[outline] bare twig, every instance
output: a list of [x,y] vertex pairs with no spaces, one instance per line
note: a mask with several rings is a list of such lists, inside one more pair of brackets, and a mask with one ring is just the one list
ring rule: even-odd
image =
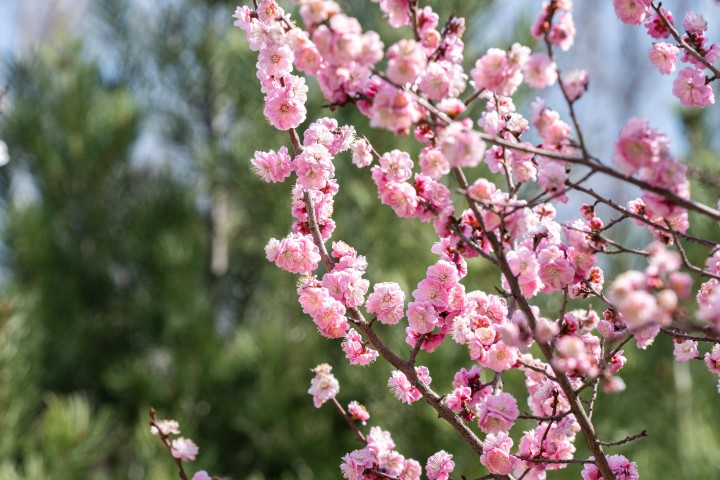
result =
[[605,446],[615,446],[624,444],[639,438],[648,436],[647,432],[648,431],[644,430],[638,434],[632,435],[625,438],[621,440],[613,442],[606,442],[598,440],[599,443]]

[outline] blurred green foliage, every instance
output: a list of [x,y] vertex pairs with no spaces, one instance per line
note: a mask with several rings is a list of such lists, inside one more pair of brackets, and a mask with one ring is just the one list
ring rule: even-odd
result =
[[[292,277],[265,262],[263,247],[269,236],[282,237],[290,230],[289,185],[264,185],[248,168],[253,152],[289,144],[286,136],[273,130],[261,116],[262,100],[254,73],[255,54],[247,49],[242,32],[231,27],[232,4],[222,1],[179,0],[148,7],[132,1],[97,0],[93,5],[93,36],[84,40],[57,38],[32,55],[13,60],[8,67],[10,109],[0,119],[0,137],[8,143],[12,162],[2,169],[4,287],[0,315],[0,479],[164,479],[177,477],[172,461],[147,426],[149,406],[155,406],[161,418],[177,418],[183,433],[200,445],[200,455],[189,471],[205,468],[213,474],[253,480],[339,478],[339,458],[359,446],[352,433],[329,405],[316,411],[307,393],[311,368],[322,361],[333,364],[341,385],[340,402],[359,401],[368,406],[375,424],[391,431],[401,453],[422,461],[442,447],[456,455],[457,471],[471,478],[483,474],[477,459],[427,405],[401,406],[384,386],[391,368],[381,361],[366,368],[349,368],[336,341],[323,340],[297,304]],[[673,366],[669,359],[670,341],[662,339],[637,361],[633,351],[625,373],[627,393],[601,397],[595,416],[601,435],[611,441],[647,428],[652,437],[618,449],[639,463],[644,478],[718,478],[716,389],[701,364]],[[378,206],[368,171],[357,173],[346,154],[338,156],[337,173],[342,189],[336,200],[338,227],[333,239],[346,240],[368,257],[370,281],[398,281],[409,293],[435,258],[429,251],[434,235],[431,226],[414,221],[399,223],[388,208]],[[430,367],[437,391],[446,392],[457,368],[471,365],[464,350],[448,344],[419,360]],[[451,11],[481,25],[468,33],[467,67],[483,48],[481,12],[493,3],[456,0],[432,5],[445,19]],[[348,11],[392,41],[403,33],[386,27],[376,6],[347,1]],[[500,283],[483,262],[472,262],[466,287],[491,291]],[[374,131],[370,140],[379,151],[401,148],[418,151],[412,140]],[[402,330],[379,327],[380,334],[397,350],[407,350]],[[367,120],[348,108],[331,114],[369,133]],[[325,115],[317,88],[311,82],[310,118]],[[513,371],[504,381],[512,392],[522,391],[522,376]],[[577,478],[577,469],[571,469],[557,478]]]

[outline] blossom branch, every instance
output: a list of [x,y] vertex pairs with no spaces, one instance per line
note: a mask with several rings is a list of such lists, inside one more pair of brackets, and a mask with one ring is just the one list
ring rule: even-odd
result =
[[[604,478],[613,480],[614,476],[601,447],[596,441],[597,439],[593,425],[578,399],[568,378],[564,372],[556,370],[551,364],[559,385],[566,397],[573,413],[580,426],[588,446],[595,458],[595,463]],[[512,295],[516,300],[519,307],[525,315],[532,332],[535,334],[536,328],[536,319],[531,307],[522,293],[517,279],[514,275],[507,260],[502,253],[504,248],[493,232],[483,229],[483,232],[491,244],[498,260],[498,266],[506,278]],[[461,188],[467,191],[469,186],[463,172],[459,167],[454,167],[453,171]],[[546,359],[550,361],[553,357],[552,349],[549,344],[535,339]],[[476,203],[468,196],[468,203],[478,218],[482,218],[479,214]]]
[[169,434],[165,433],[159,424],[159,423],[155,409],[151,407],[149,413],[151,419],[150,426],[157,430],[160,440],[170,453],[178,469],[178,475],[183,480],[189,480],[183,466],[181,458],[176,458],[173,454],[171,442],[169,438]]
[[715,77],[720,77],[720,70],[715,67],[704,57],[691,46],[684,41],[682,37],[672,23],[668,19],[662,11],[662,2],[658,2],[658,4],[652,3],[651,6],[662,20],[669,32],[682,48],[707,68],[714,73]]
[[[483,452],[482,442],[473,431],[469,429],[457,415],[442,402],[442,398],[423,382],[419,378],[413,365],[396,355],[379,337],[370,325],[356,308],[347,308],[349,316],[366,337],[368,341],[379,353],[389,363],[404,374],[415,388],[419,391],[427,403],[437,411],[438,415],[450,424],[461,436],[466,443],[480,456]],[[328,255],[316,221],[309,222],[313,241],[321,252],[323,263],[330,272],[334,264],[332,258]],[[305,206],[310,220],[310,212],[314,212],[314,206],[311,197],[306,193],[304,197]]]

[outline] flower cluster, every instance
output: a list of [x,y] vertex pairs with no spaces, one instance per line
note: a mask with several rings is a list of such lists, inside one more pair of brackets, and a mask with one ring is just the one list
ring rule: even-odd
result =
[[[704,107],[715,102],[714,94],[705,70],[720,58],[720,44],[708,42],[706,35],[707,23],[701,14],[691,11],[687,11],[682,24],[685,33],[676,45],[663,41],[652,44],[649,54],[650,62],[664,75],[675,72],[678,58],[689,65],[680,70],[673,84],[672,92],[684,106],[695,106]],[[638,25],[644,22],[649,36],[658,40],[669,39],[675,28],[672,12],[664,9],[655,9],[650,0],[613,0],[615,10],[619,19],[625,23]],[[681,56],[679,48],[683,48]]]
[[662,244],[656,243],[650,247],[651,254],[649,264],[644,272],[631,270],[618,275],[608,290],[608,298],[614,306],[614,311],[608,313],[604,321],[611,325],[604,325],[604,331],[611,336],[625,328],[632,332],[639,348],[645,348],[652,343],[662,327],[669,326],[678,307],[678,301],[689,297],[693,278],[687,273],[678,271],[681,266],[681,259],[679,253],[668,251]]
[[332,367],[328,364],[320,364],[312,370],[314,375],[308,394],[312,395],[315,407],[318,408],[327,401],[335,398],[339,392],[340,388],[339,383],[332,373]]
[[[172,456],[176,461],[183,477],[187,478],[183,465],[179,462],[185,462],[194,461],[200,448],[190,439],[185,437],[178,437],[171,440],[171,435],[180,435],[179,423],[171,419],[158,419],[154,408],[150,409],[150,431],[152,435],[159,436],[161,440],[169,450]],[[200,470],[194,474],[191,480],[210,480],[210,477],[206,471]]]
[[[422,473],[422,468],[416,460],[405,457],[395,450],[395,444],[389,432],[383,430],[376,426],[371,428],[365,439],[366,444],[364,448],[352,451],[343,457],[340,467],[343,477],[348,480],[368,480],[378,478],[371,472],[379,472],[386,477],[398,478],[402,480],[419,480]],[[439,479],[448,477],[435,477]]]

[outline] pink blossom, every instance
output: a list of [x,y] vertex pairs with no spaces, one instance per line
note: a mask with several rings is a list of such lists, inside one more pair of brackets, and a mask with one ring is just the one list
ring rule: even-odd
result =
[[[426,278],[419,283],[417,289],[413,291],[413,297],[418,301],[423,301],[430,302],[435,309],[439,312],[446,310],[448,306],[449,298],[449,294],[448,289],[444,288],[442,284],[430,278]],[[421,333],[429,333],[427,332],[418,332]]]
[[399,217],[404,218],[409,218],[413,217],[417,209],[418,203],[418,196],[416,191],[413,186],[407,183],[388,182],[378,188],[380,197],[383,204],[390,206]]
[[150,430],[152,435],[170,436],[171,434],[180,435],[179,424],[177,421],[170,419],[165,420],[158,420],[151,426]]
[[518,183],[522,183],[537,179],[537,168],[533,162],[534,154],[525,152],[521,152],[518,150],[513,150],[511,153],[511,168],[514,180]]
[[403,307],[404,305],[405,295],[398,284],[393,282],[380,283],[375,284],[373,293],[369,294],[366,304],[366,308],[368,312],[377,314],[378,320],[384,324],[397,324],[404,315]]
[[506,257],[513,274],[516,276],[524,295],[529,299],[536,294],[543,285],[538,276],[539,268],[538,262],[534,252],[522,245],[518,250],[512,250],[507,253]]
[[459,279],[457,268],[454,264],[444,260],[441,260],[427,268],[426,274],[428,279],[432,280],[440,284],[444,288],[449,290],[455,286],[458,283]]
[[487,89],[497,94],[505,96],[510,96],[514,94],[522,81],[523,77],[521,70],[523,64],[516,64],[512,63],[508,56],[508,52],[495,48],[490,48],[484,56],[477,60],[475,66],[470,73],[471,77],[475,83],[476,90]]
[[701,36],[706,31],[708,26],[707,22],[702,15],[694,11],[688,10],[685,15],[683,22],[683,27],[687,33],[696,35]]
[[350,328],[342,344],[342,348],[346,355],[349,361],[353,365],[368,365],[376,360],[378,356],[378,352],[368,347],[362,340],[362,338],[358,332],[354,329]]
[[370,414],[365,406],[356,401],[351,401],[348,405],[347,410],[352,419],[360,421],[365,426],[367,421],[370,417]]
[[411,94],[407,92],[400,91],[391,86],[386,86],[376,93],[372,103],[371,118],[370,126],[384,128],[395,132],[399,134],[403,134],[408,132],[411,125],[419,121],[421,117],[421,113]]
[[441,100],[447,97],[457,97],[465,88],[466,75],[464,74],[461,66],[447,61],[431,62],[420,77],[418,85],[421,91],[426,94],[429,99],[434,100]]
[[205,470],[201,470],[201,471],[196,472],[193,476],[191,480],[213,480],[210,476]]
[[[670,30],[660,16],[654,11],[652,17],[650,17],[645,25],[648,33],[652,38],[659,39],[669,38],[670,34]],[[673,23],[673,14],[668,10],[662,8],[661,10],[666,19],[667,19],[672,26]]]
[[576,29],[571,12],[562,12],[558,17],[557,21],[553,24],[548,34],[548,40],[562,50],[567,51],[573,44],[576,33]]
[[260,20],[264,23],[269,24],[275,22],[276,18],[284,15],[283,9],[273,0],[263,0],[257,8],[257,12]]
[[445,404],[451,409],[457,411],[461,411],[466,409],[470,400],[472,396],[472,390],[466,386],[456,388],[449,394],[445,397]]
[[[606,457],[612,473],[615,475],[616,480],[638,480],[639,476],[637,472],[637,466],[635,462],[631,462],[625,457],[621,455],[610,455]],[[583,480],[600,480],[603,478],[595,464],[589,463],[583,465],[583,467],[581,474]],[[589,460],[594,460],[594,457],[590,457]]]
[[320,260],[319,250],[310,237],[294,233],[292,233],[279,242],[275,239],[271,239],[266,248],[266,253],[269,260],[274,262],[278,267],[291,273],[308,274],[316,269]]
[[426,301],[416,301],[408,304],[407,314],[409,326],[416,332],[420,334],[429,333],[433,331],[438,322],[438,318],[437,313],[430,302]]
[[390,47],[386,56],[388,60],[387,70],[387,74],[391,81],[398,85],[402,85],[406,83],[413,83],[426,66],[427,58],[424,53],[421,46],[413,40],[403,39]]
[[361,45],[360,35],[362,30],[357,19],[352,18],[340,13],[332,16],[329,20],[327,24],[320,25],[314,30],[312,38],[323,58],[329,63],[334,66],[340,66],[355,60],[360,51]]
[[478,424],[481,430],[485,433],[497,433],[501,431],[508,431],[514,424],[519,415],[519,411],[516,399],[509,393],[503,392],[497,395],[489,395],[480,405],[478,412]]
[[373,159],[372,148],[368,141],[363,138],[356,141],[351,147],[352,155],[352,163],[361,168],[369,166],[372,162]]
[[675,65],[679,51],[678,47],[668,43],[662,42],[654,43],[649,53],[649,57],[651,62],[658,70],[663,75],[669,74],[675,71],[676,67]]
[[509,452],[513,444],[513,440],[508,436],[507,432],[500,432],[496,434],[491,433],[487,435],[483,445],[483,453],[480,458],[481,463],[488,469],[490,473],[498,475],[507,475],[512,471],[515,458],[511,456]]
[[657,309],[657,302],[654,296],[644,291],[632,291],[620,302],[617,303],[618,308],[624,322],[630,329],[638,329],[654,323],[656,319]]
[[647,13],[650,9],[651,0],[613,0],[613,4],[615,9],[616,14],[622,22],[629,24],[640,25],[645,19]]
[[192,440],[184,437],[180,437],[173,440],[171,444],[171,453],[174,458],[184,461],[192,461],[196,458],[199,448]]
[[589,81],[589,75],[586,70],[574,69],[566,73],[561,80],[561,83],[564,90],[570,101],[573,102],[580,98],[584,94],[588,87]]
[[242,7],[237,7],[232,17],[236,19],[233,24],[238,27],[247,32],[251,28],[250,25],[255,21],[256,21],[253,17],[253,13],[251,9],[247,6],[240,6]]
[[353,308],[360,306],[364,303],[364,296],[369,287],[369,281],[362,278],[362,272],[353,268],[348,268],[340,271],[335,271],[324,274],[322,282],[323,286],[329,290],[332,296],[348,307]]
[[550,246],[540,252],[538,256],[539,270],[539,276],[545,286],[544,291],[560,290],[571,283],[575,275],[575,271],[568,259],[566,258],[565,253],[556,246]]
[[265,97],[265,107],[263,112],[273,126],[280,130],[287,130],[298,127],[305,119],[307,111],[303,102],[289,97],[286,92],[280,91],[272,91]]
[[518,356],[517,349],[506,345],[501,341],[490,346],[488,351],[486,357],[478,362],[483,366],[491,369],[497,372],[508,370],[516,363]]
[[618,393],[626,390],[626,385],[624,381],[621,377],[617,376],[606,376],[603,383],[602,388],[603,392],[608,393]]
[[323,22],[333,15],[339,13],[339,6],[334,1],[314,0],[302,2],[301,1],[300,14],[308,27]]
[[332,162],[333,159],[326,147],[318,142],[305,147],[301,153],[295,158],[295,167],[298,182],[304,189],[308,190],[314,188],[319,189],[324,188],[328,181],[334,174],[334,166]]
[[538,98],[532,103],[532,112],[531,121],[538,131],[544,142],[549,145],[558,145],[565,142],[571,131],[570,126],[565,122],[560,119],[559,113],[550,109],[546,108],[545,103],[542,99]]
[[701,309],[710,307],[712,302],[711,299],[720,289],[720,284],[717,279],[712,279],[702,284],[696,296],[696,299]]
[[376,456],[367,447],[360,450],[356,450],[344,456],[340,467],[343,477],[348,480],[363,480],[366,478],[364,474],[365,470],[376,466],[377,462]]
[[420,480],[422,472],[422,468],[420,464],[416,460],[412,459],[405,459],[402,471],[398,475],[399,480]]
[[545,88],[554,84],[557,79],[557,69],[554,61],[548,57],[545,53],[539,52],[530,56],[530,57],[523,67],[524,78],[526,83],[532,88],[537,89]]
[[397,149],[396,149],[382,155],[379,160],[380,167],[384,174],[386,179],[393,182],[403,182],[411,178],[412,174],[413,163],[408,153]]
[[666,137],[660,132],[649,127],[647,120],[637,118],[633,118],[627,122],[620,133],[620,137],[615,145],[615,160],[627,174],[631,174],[641,168],[650,166],[660,161],[662,156],[666,154],[668,141]]
[[251,162],[255,171],[265,182],[271,183],[281,182],[290,175],[295,168],[288,154],[287,148],[283,146],[276,152],[272,150],[268,152],[255,152],[255,156]]
[[441,151],[436,148],[426,147],[419,153],[419,164],[423,173],[436,180],[450,172],[450,167],[449,163]]
[[715,102],[714,94],[711,85],[706,84],[705,76],[701,70],[691,67],[687,67],[680,71],[673,84],[673,94],[680,99],[682,105],[687,106],[695,106],[704,107]]
[[681,342],[677,341],[674,344],[674,351],[673,353],[676,361],[686,362],[691,360],[695,358],[699,355],[698,350],[698,345],[696,341],[690,340],[686,340]]
[[455,466],[454,462],[452,461],[453,455],[452,455],[442,450],[428,458],[426,466],[426,473],[429,480],[448,480],[448,474],[454,470]]
[[314,375],[308,393],[313,396],[314,407],[319,408],[327,401],[336,397],[340,390],[339,383],[332,373],[332,367],[328,364],[323,363],[316,366],[313,370]]
[[364,66],[371,66],[380,61],[384,55],[384,45],[378,33],[373,31],[368,31],[361,36],[360,41],[361,41],[360,50],[356,56],[355,61]]
[[263,74],[280,78],[287,76],[292,72],[292,65],[294,57],[293,52],[288,46],[282,45],[266,45],[260,52],[258,60],[257,67]]
[[377,457],[380,457],[390,452],[396,447],[390,433],[381,429],[380,427],[374,426],[366,436],[366,440],[367,446],[370,452]]
[[421,393],[415,388],[412,385],[405,375],[405,374],[399,371],[393,371],[390,378],[388,380],[388,386],[395,396],[401,401],[408,404],[411,404],[418,400],[422,397]]
[[476,131],[466,128],[460,123],[453,123],[444,130],[439,147],[441,151],[449,163],[451,167],[473,167],[479,164],[483,158],[486,146]]
[[347,319],[345,315],[346,310],[344,305],[329,295],[323,299],[323,302],[316,312],[311,315],[320,333],[329,338],[341,338],[345,336],[349,326]]
[[410,24],[409,7],[409,0],[371,0],[375,3],[379,3],[380,8],[388,17],[390,25],[396,28]]
[[720,344],[715,344],[710,352],[705,354],[704,360],[709,370],[716,375],[720,376]]

